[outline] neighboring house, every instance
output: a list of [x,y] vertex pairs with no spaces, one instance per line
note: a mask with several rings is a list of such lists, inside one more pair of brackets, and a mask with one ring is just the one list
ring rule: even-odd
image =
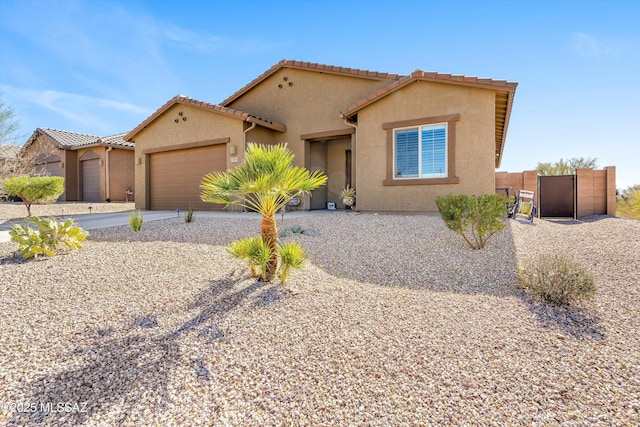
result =
[[42,167],[41,172],[47,175],[65,177],[65,191],[59,200],[92,202],[103,201],[118,201],[133,200],[134,180],[134,145],[123,139],[124,134],[103,137],[67,131],[45,128],[38,128],[24,145],[25,152],[34,162]]
[[0,145],[0,201],[4,201],[9,197],[3,186],[3,179],[13,176],[20,159],[19,155],[21,148],[20,146],[10,145],[4,145]]
[[12,145],[0,145],[0,171],[9,171],[13,169],[13,165],[19,161],[19,155],[21,148],[20,146]]
[[173,98],[127,135],[124,140],[135,142],[136,170],[136,207],[150,209],[220,209],[219,205],[201,203],[199,185],[206,172],[227,170],[242,162],[247,142],[270,144],[285,142],[294,154],[296,165],[326,171],[329,182],[303,201],[302,209],[326,209],[328,201],[342,207],[337,193],[348,184],[357,189],[357,209],[367,211],[436,211],[436,196],[447,194],[492,194],[495,190],[495,170],[500,164],[513,100],[517,83],[472,77],[417,71],[405,76],[302,62],[283,60],[217,106],[180,95]]

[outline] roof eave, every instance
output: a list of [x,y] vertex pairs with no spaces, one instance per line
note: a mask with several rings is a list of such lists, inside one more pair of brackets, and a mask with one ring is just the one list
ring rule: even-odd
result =
[[517,86],[517,83],[513,83],[508,92],[507,111],[506,109],[505,120],[503,127],[502,137],[500,145],[500,149],[496,156],[495,169],[500,168],[501,163],[506,142],[506,138],[514,99]]

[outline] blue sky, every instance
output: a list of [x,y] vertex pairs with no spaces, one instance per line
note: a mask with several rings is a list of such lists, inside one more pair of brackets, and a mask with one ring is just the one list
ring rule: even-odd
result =
[[640,0],[586,1],[345,1],[210,1],[182,0],[128,1],[0,0],[0,89],[3,101],[15,108],[25,140],[39,126],[103,135],[129,131],[178,93],[217,104],[284,58],[402,74],[418,69],[508,80],[518,83],[501,170],[516,171],[535,169],[538,162],[554,162],[561,158],[596,157],[600,166],[616,165],[618,189],[640,182]]

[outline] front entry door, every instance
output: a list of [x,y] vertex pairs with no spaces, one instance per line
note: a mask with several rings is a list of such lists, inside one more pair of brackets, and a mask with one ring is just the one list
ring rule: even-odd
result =
[[[315,170],[320,170],[326,174],[327,172],[327,144],[323,141],[321,142],[311,142],[310,145],[309,156],[310,156],[308,169],[312,171]],[[311,210],[326,209],[327,197],[327,186],[323,185],[311,192],[310,205]]]

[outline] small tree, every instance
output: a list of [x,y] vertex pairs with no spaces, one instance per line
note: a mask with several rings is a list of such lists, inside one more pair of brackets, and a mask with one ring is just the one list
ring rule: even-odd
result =
[[561,158],[558,162],[552,163],[538,163],[537,168],[538,174],[544,176],[567,175],[573,175],[576,173],[576,169],[585,168],[597,168],[597,158],[585,158],[581,157],[579,158],[572,158],[565,161]]
[[31,206],[33,203],[47,199],[57,199],[64,191],[64,178],[60,177],[50,177],[46,176],[40,177],[33,177],[26,175],[18,177],[5,179],[3,183],[5,189],[9,195],[20,197],[27,208],[28,216],[31,217]]
[[17,117],[13,107],[4,103],[0,97],[0,145],[15,145],[18,141],[20,137],[17,133],[20,128],[20,121]]
[[275,214],[286,206],[291,199],[308,193],[312,190],[326,183],[327,177],[322,171],[310,171],[305,168],[292,166],[294,156],[285,144],[273,145],[260,145],[249,142],[245,156],[244,162],[230,171],[210,173],[205,176],[201,184],[201,197],[203,201],[228,205],[237,204],[262,214],[261,233],[262,241],[270,247],[270,257],[263,280],[269,281],[277,274],[279,241],[276,223]]
[[482,249],[489,238],[504,228],[506,215],[506,197],[495,194],[477,196],[461,195],[455,195],[441,196],[436,199],[436,204],[445,223],[449,229],[460,234],[472,249]]

